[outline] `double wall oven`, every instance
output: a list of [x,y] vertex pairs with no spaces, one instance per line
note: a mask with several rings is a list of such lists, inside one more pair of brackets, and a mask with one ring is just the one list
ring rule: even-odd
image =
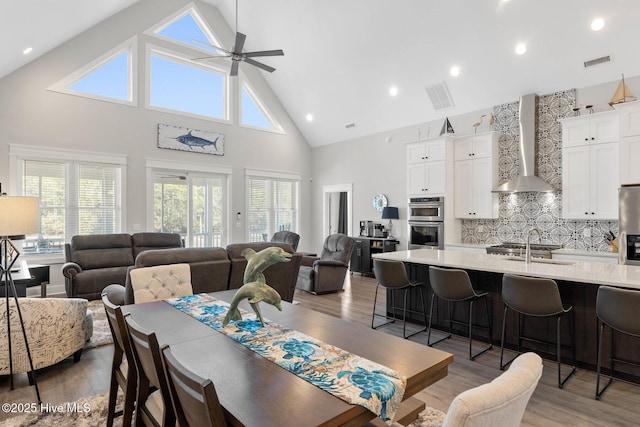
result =
[[418,198],[410,198],[408,202],[408,236],[409,238],[408,249],[444,249],[444,197],[420,197]]

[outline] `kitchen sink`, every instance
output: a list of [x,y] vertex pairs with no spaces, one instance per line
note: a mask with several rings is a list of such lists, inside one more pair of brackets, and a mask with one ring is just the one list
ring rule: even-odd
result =
[[[565,261],[549,259],[539,258],[532,258],[531,261],[533,263],[554,264],[555,265],[571,265],[576,264],[573,262]],[[525,260],[524,258],[520,257],[507,257],[509,256],[503,258],[506,260],[524,262]]]

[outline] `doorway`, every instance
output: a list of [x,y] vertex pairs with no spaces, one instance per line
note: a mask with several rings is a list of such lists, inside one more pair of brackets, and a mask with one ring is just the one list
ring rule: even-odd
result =
[[332,234],[341,233],[348,235],[352,235],[352,184],[341,184],[337,185],[323,186],[323,236],[326,237]]

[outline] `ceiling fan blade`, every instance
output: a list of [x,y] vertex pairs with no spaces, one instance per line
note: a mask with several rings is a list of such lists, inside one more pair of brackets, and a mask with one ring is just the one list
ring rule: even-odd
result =
[[284,54],[283,50],[279,49],[279,50],[258,51],[242,53],[244,57],[248,57],[269,56],[283,56]]
[[239,61],[235,61],[235,59],[232,63],[230,72],[230,76],[237,76],[238,74],[238,69]]
[[238,32],[236,34],[236,38],[235,45],[233,49],[233,52],[237,54],[241,54],[243,49],[246,38],[246,35],[242,33]]
[[232,52],[229,51],[223,48],[213,45],[209,43],[194,39],[189,40],[192,42],[194,42],[200,44],[207,47],[212,48],[218,51],[224,52],[228,56],[232,55]]
[[243,57],[243,61],[247,62],[248,63],[264,70],[271,73],[271,72],[275,71],[275,68],[254,60],[250,58]]

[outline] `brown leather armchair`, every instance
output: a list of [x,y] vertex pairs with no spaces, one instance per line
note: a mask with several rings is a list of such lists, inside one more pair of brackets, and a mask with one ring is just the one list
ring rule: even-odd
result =
[[304,257],[298,275],[296,287],[304,291],[315,294],[320,294],[334,292],[342,290],[354,243],[353,239],[343,234],[338,233],[328,236],[325,240],[320,258],[312,257]]

